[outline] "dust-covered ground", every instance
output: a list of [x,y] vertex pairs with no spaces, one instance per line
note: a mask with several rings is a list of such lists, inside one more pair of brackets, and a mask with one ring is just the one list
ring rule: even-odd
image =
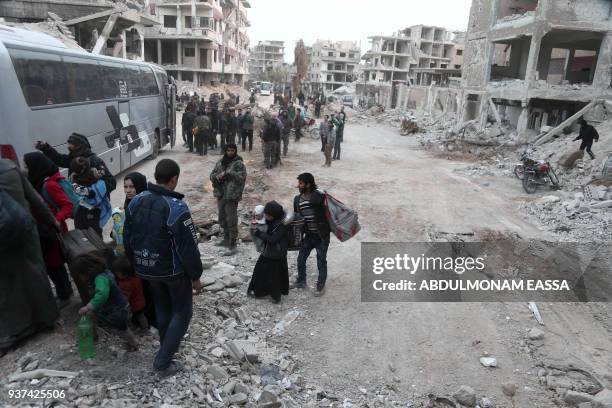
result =
[[[552,237],[518,213],[518,204],[525,200],[522,186],[510,178],[468,177],[457,171],[467,163],[434,155],[422,149],[413,137],[400,137],[397,130],[380,124],[347,124],[341,160],[324,169],[319,141],[306,138],[292,144],[281,168],[262,170],[261,146],[257,142],[253,152],[240,153],[247,164],[250,179],[239,212],[246,215],[255,205],[274,199],[289,208],[297,191],[297,174],[307,171],[313,173],[320,188],[328,191],[359,213],[362,231],[344,244],[332,238],[328,256],[329,272],[326,295],[315,299],[312,288],[293,291],[278,305],[245,297],[246,282],[258,256],[251,243],[242,242],[238,256],[224,259],[210,243],[200,244],[203,254],[221,262],[202,275],[216,285],[223,275],[242,279],[236,286],[224,277],[221,291],[208,291],[196,297],[193,321],[179,356],[188,363],[185,372],[163,380],[152,372],[151,364],[156,345],[155,332],[140,339],[141,349],[127,354],[114,336],[103,334],[93,364],[81,362],[75,346],[74,325],[78,303],[63,310],[61,326],[51,333],[41,333],[0,359],[3,399],[11,387],[65,387],[71,396],[58,402],[68,406],[368,406],[405,406],[449,407],[462,400],[466,406],[527,407],[575,406],[603,388],[612,388],[612,309],[606,304],[537,303],[545,325],[538,325],[526,303],[370,303],[361,301],[360,243],[443,240],[470,235],[474,240],[495,234],[546,240]],[[203,226],[216,218],[216,207],[207,178],[219,154],[200,158],[178,147],[159,156],[177,160],[183,168],[178,190],[185,193],[197,223]],[[46,368],[77,372],[75,378],[10,382],[9,376],[27,369]],[[230,342],[246,341],[256,349],[260,362],[248,363],[232,355]],[[142,163],[134,169],[152,177],[155,161]],[[316,281],[316,265],[313,254],[308,264],[309,285]],[[497,359],[497,368],[486,368],[478,360],[485,355]],[[290,274],[295,274],[296,253],[289,253]],[[122,194],[118,190],[112,195],[115,206],[123,202]]]

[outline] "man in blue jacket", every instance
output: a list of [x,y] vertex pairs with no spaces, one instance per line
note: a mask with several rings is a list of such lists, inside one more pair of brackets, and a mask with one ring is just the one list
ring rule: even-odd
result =
[[184,196],[174,191],[177,185],[180,172],[179,166],[174,160],[164,159],[159,161],[155,169],[156,184],[149,183],[148,189],[134,198],[126,210],[126,217],[124,227],[124,242],[126,254],[130,259],[138,276],[150,282],[155,306],[157,324],[160,340],[160,348],[154,360],[154,368],[164,375],[171,375],[182,369],[184,364],[172,359],[188,329],[192,313],[192,289],[198,294],[202,288],[200,280],[203,270],[198,245],[196,229],[188,207],[182,200]]

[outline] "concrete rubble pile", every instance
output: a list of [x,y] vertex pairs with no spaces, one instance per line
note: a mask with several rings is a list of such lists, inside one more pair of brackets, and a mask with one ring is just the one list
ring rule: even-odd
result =
[[[262,300],[256,309],[246,306],[246,285],[252,272],[231,264],[217,261],[217,256],[205,256],[202,260],[206,269],[202,279],[205,293],[195,299],[191,326],[179,352],[179,358],[185,362],[185,369],[175,376],[160,378],[152,373],[151,361],[160,343],[154,337],[154,331],[140,339],[141,349],[134,353],[123,351],[117,338],[102,330],[97,345],[97,358],[88,363],[80,361],[73,334],[67,333],[59,351],[41,347],[34,352],[9,354],[4,359],[11,359],[13,370],[0,380],[0,388],[4,394],[9,389],[36,387],[66,390],[66,397],[59,406],[141,407],[146,406],[176,407],[180,406],[235,407],[293,407],[316,406],[327,397],[320,387],[308,383],[294,371],[299,363],[283,342],[283,336],[290,334],[292,322],[302,314],[297,310],[285,310]],[[11,381],[23,374],[44,367],[75,370],[52,372],[40,378]],[[251,265],[254,261],[254,251],[246,250],[237,265]],[[203,253],[220,252],[209,245],[200,244]]]

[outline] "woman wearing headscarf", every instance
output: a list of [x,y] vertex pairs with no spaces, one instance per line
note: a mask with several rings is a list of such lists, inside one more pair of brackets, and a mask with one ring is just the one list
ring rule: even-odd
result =
[[140,173],[136,172],[132,172],[124,177],[124,192],[126,197],[123,209],[126,210],[129,204],[134,197],[147,189],[147,181],[146,176]]
[[[64,232],[68,230],[65,219],[71,218],[73,213],[73,204],[59,182],[64,179],[55,164],[41,152],[34,152],[24,155],[24,161],[28,179],[32,185],[43,198]],[[73,293],[72,287],[65,266],[65,261],[56,231],[42,222],[40,215],[34,212],[39,231],[41,247],[47,272],[54,284],[60,307],[65,306]]]
[[[147,190],[147,181],[146,176],[138,172],[133,172],[128,174],[124,178],[124,186],[125,200],[122,213],[117,214],[116,209],[113,213],[113,219],[120,215],[121,221],[121,225],[120,229],[115,228],[116,222],[114,225],[113,238],[118,244],[120,241],[123,246],[123,225],[125,218],[125,213],[130,203],[135,196]],[[142,280],[142,284],[145,302],[144,314],[150,325],[156,327],[156,317],[150,283],[146,280]]]
[[287,259],[288,237],[288,230],[283,221],[285,217],[285,213],[282,206],[274,200],[266,204],[264,211],[267,227],[267,231],[255,230],[253,234],[264,242],[264,248],[255,266],[252,277],[247,292],[248,296],[260,297],[271,296],[275,304],[281,302],[281,295],[288,295],[289,287],[289,281]]
[[[46,273],[40,246],[37,228],[31,228],[23,233],[22,239],[18,242],[5,242],[4,237],[0,235],[0,257],[2,261],[0,269],[0,357],[19,341],[39,331],[53,327],[59,315],[57,305],[54,299],[50,283]],[[31,210],[40,215],[41,222],[54,227],[59,231],[60,227],[51,211],[13,161],[0,158],[0,189],[30,214]]]

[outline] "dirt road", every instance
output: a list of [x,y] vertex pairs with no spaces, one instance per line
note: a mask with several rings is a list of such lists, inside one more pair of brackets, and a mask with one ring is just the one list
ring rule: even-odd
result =
[[[249,300],[254,308],[272,310],[280,318],[295,307],[302,315],[278,341],[279,345],[289,345],[294,358],[299,359],[299,373],[317,382],[329,393],[358,400],[371,398],[375,394],[395,393],[390,399],[409,402],[426,400],[428,394],[449,395],[462,385],[474,387],[477,395],[489,397],[500,406],[510,406],[510,400],[502,393],[501,384],[510,382],[519,385],[519,390],[514,399],[516,406],[555,406],[551,391],[541,384],[542,368],[550,365],[562,367],[572,364],[591,373],[603,384],[611,385],[612,353],[610,309],[607,305],[539,304],[544,320],[546,336],[544,342],[526,342],[526,332],[537,324],[524,303],[361,303],[360,298],[360,243],[370,241],[416,241],[449,237],[455,234],[496,232],[517,234],[523,237],[542,237],[542,233],[534,226],[524,221],[516,211],[517,203],[524,198],[520,185],[512,180],[495,178],[468,179],[452,171],[467,164],[433,157],[409,137],[400,137],[395,130],[382,126],[347,125],[341,161],[336,161],[330,169],[323,167],[319,141],[307,139],[292,144],[282,167],[269,171],[261,170],[261,153],[258,145],[252,153],[242,153],[249,166],[251,184],[266,184],[260,200],[275,199],[289,207],[296,190],[296,175],[304,171],[312,171],[321,187],[359,211],[363,229],[356,238],[342,244],[333,238],[329,253],[329,277],[326,296],[319,299],[312,298],[312,290],[292,292],[279,307]],[[176,158],[181,164],[184,172],[178,189],[186,192],[193,208],[211,207],[210,193],[201,193],[217,155],[199,159],[178,148],[161,156]],[[487,369],[479,364],[479,358],[486,353],[498,359],[498,369]],[[154,162],[147,162],[136,168],[151,177]],[[309,259],[309,284],[316,280],[314,259]],[[291,254],[290,263],[295,272],[295,254]],[[248,245],[242,245],[242,250],[254,252]],[[118,204],[122,198],[117,193],[113,198]],[[365,396],[360,387],[369,391]]]
[[[404,401],[424,400],[427,394],[449,395],[462,384],[471,385],[479,396],[487,396],[501,405],[509,404],[499,385],[512,381],[520,386],[515,400],[516,406],[555,406],[548,391],[539,383],[537,366],[573,364],[590,372],[609,386],[612,354],[610,307],[598,305],[587,306],[571,304],[539,305],[545,320],[546,342],[534,345],[525,343],[526,331],[537,325],[526,305],[501,303],[440,304],[424,303],[378,304],[360,302],[360,241],[412,241],[425,240],[440,233],[495,232],[514,233],[524,237],[538,237],[542,234],[532,225],[526,223],[515,211],[517,201],[524,199],[520,185],[510,180],[483,179],[478,182],[455,175],[452,170],[465,164],[434,158],[420,149],[411,138],[400,137],[395,130],[384,127],[349,126],[346,131],[342,160],[334,163],[331,169],[321,168],[322,159],[318,141],[304,140],[290,147],[290,153],[280,170],[269,171],[265,181],[270,187],[263,198],[279,200],[286,207],[295,193],[296,175],[305,170],[314,173],[318,184],[359,211],[363,229],[357,238],[342,244],[333,239],[329,254],[329,276],[327,294],[321,299],[312,298],[312,291],[292,293],[282,306],[278,316],[293,308],[305,312],[281,341],[290,343],[292,352],[300,357],[300,371],[308,378],[316,378],[335,394],[359,396],[358,386],[371,391],[392,387]],[[482,367],[478,361],[484,352],[497,358],[500,367],[492,370]],[[312,285],[316,278],[314,261],[310,259],[309,280]]]
[[[345,397],[358,406],[385,406],[385,401],[395,401],[400,406],[422,406],[430,394],[449,397],[461,384],[473,387],[477,396],[490,398],[497,407],[561,407],[554,389],[593,390],[592,383],[612,387],[612,310],[608,304],[538,304],[545,323],[543,340],[531,341],[525,335],[537,324],[525,303],[363,303],[360,294],[360,242],[402,242],[452,239],[455,234],[512,234],[524,237],[547,238],[517,213],[517,203],[525,198],[520,185],[515,180],[491,177],[476,179],[463,177],[456,171],[467,164],[430,155],[410,137],[400,137],[396,130],[384,126],[347,125],[341,161],[335,161],[332,168],[323,168],[319,140],[306,139],[292,144],[281,168],[263,170],[260,144],[251,152],[241,152],[249,172],[247,190],[238,211],[245,213],[256,204],[275,199],[288,208],[296,192],[296,175],[305,171],[313,172],[319,185],[358,211],[363,229],[355,238],[343,244],[332,238],[329,254],[329,276],[326,295],[315,299],[312,289],[291,292],[280,305],[246,298],[240,290],[240,299],[249,311],[273,318],[259,322],[270,331],[253,333],[290,354],[292,361],[297,361],[296,373],[315,386],[301,395],[314,403],[324,395],[342,402]],[[177,159],[182,169],[178,190],[186,194],[186,199],[198,219],[215,218],[215,206],[207,177],[220,155],[216,152],[202,158],[186,152],[179,144],[175,149],[161,152],[160,158]],[[61,312],[66,326],[50,335],[40,334],[0,362],[0,368],[13,373],[15,361],[26,352],[39,353],[49,367],[80,371],[84,367],[69,345],[74,343],[74,318],[78,307],[76,303]],[[87,381],[98,377],[102,383],[143,379],[143,395],[149,395],[157,385],[150,372],[150,356],[156,346],[144,338],[142,352],[115,358],[116,350],[100,347],[97,368],[83,375]],[[192,368],[207,360],[210,346],[195,351],[194,339],[215,334],[206,332],[207,322],[219,320],[208,312],[196,314],[182,353]],[[257,256],[252,244],[242,243],[239,256],[223,260],[246,272],[251,271]],[[301,313],[280,337],[271,332],[274,323],[293,310]],[[141,171],[152,181],[156,161],[144,161],[130,171]],[[501,384],[513,383],[519,387],[513,401],[503,394]],[[484,368],[478,361],[484,354],[497,358],[498,368]],[[314,256],[308,262],[309,285],[316,281],[316,266]],[[124,198],[121,187],[112,194],[113,206],[121,205]],[[296,253],[289,253],[290,273],[295,274]],[[197,311],[211,295],[203,295],[195,300]],[[205,244],[205,255],[219,255],[219,250]],[[180,377],[189,389],[196,377]],[[124,176],[118,175],[119,187]]]

